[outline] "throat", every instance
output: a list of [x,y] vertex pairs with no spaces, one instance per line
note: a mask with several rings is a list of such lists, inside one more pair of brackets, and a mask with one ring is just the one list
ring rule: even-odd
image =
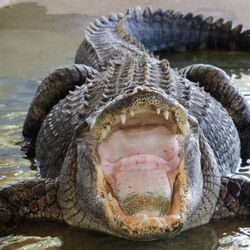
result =
[[166,215],[171,207],[175,179],[178,172],[178,167],[181,160],[180,147],[180,136],[172,133],[166,128],[162,126],[157,126],[138,130],[133,128],[125,129],[116,131],[100,144],[98,149],[101,160],[101,167],[107,183],[113,196],[116,198],[122,210],[129,215],[134,216],[139,216],[145,214],[158,217]]

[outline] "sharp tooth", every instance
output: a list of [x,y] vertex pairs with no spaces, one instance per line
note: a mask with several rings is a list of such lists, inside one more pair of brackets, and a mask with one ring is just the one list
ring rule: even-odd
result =
[[139,226],[142,226],[147,223],[148,223],[148,216],[145,214],[141,222],[141,225]]
[[165,119],[168,120],[169,118],[169,111],[164,111],[163,116],[164,114]]
[[177,114],[175,114],[175,119],[177,123],[179,122],[179,118]]
[[113,197],[112,196],[110,192],[108,194],[108,199],[111,200],[112,200]]
[[123,125],[126,123],[126,114],[121,114],[120,116],[121,122]]
[[104,128],[102,128],[101,133],[101,135],[102,139],[106,137],[108,132],[108,130]]
[[164,227],[164,224],[163,224],[161,219],[157,218],[156,219],[158,223],[159,227]]
[[135,114],[133,110],[130,110],[130,114],[133,118]]
[[106,127],[107,131],[109,131],[111,127],[111,125],[107,125]]
[[182,134],[186,135],[188,133],[189,129],[189,124],[186,124],[178,122],[178,126],[182,133]]
[[180,186],[179,192],[180,196],[184,196],[185,194],[184,189],[181,187]]
[[159,115],[161,111],[161,109],[160,108],[156,108],[156,113]]

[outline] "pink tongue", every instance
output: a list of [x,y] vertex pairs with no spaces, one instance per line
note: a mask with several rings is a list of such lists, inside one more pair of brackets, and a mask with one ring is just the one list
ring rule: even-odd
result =
[[150,167],[144,166],[144,169],[125,171],[127,170],[117,171],[115,174],[115,188],[114,186],[115,195],[118,200],[120,205],[131,215],[137,215],[146,214],[150,216],[160,216],[166,213],[170,205],[172,195],[170,186],[166,172],[162,169],[150,169]]

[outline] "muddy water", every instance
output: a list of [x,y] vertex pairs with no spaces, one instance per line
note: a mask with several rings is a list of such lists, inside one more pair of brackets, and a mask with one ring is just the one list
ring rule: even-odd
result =
[[[75,52],[83,36],[82,30],[93,17],[89,17],[81,15],[46,15],[46,9],[33,4],[20,4],[10,8],[0,9],[0,184],[7,183],[24,178],[32,178],[35,172],[31,169],[29,161],[25,159],[17,143],[20,139],[21,128],[31,100],[42,78],[57,67],[72,64]],[[25,223],[13,232],[12,236],[0,238],[0,248],[5,249],[136,249],[250,249],[250,222],[246,220],[234,220],[210,224],[187,232],[172,241],[165,241],[146,243],[135,243],[100,234],[87,232],[55,223]],[[236,52],[221,53],[205,51],[201,52],[184,53],[167,56],[173,66],[181,67],[191,63],[210,63],[223,68],[234,78],[236,83],[247,96],[250,102],[250,54]]]

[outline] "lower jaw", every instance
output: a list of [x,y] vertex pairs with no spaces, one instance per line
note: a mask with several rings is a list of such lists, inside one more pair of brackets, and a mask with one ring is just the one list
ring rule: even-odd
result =
[[159,217],[153,216],[148,216],[147,214],[134,216],[125,216],[121,215],[119,209],[117,209],[118,201],[114,200],[109,204],[104,204],[104,208],[106,211],[106,215],[108,218],[108,227],[116,236],[129,239],[136,240],[143,240],[141,241],[150,240],[155,240],[164,239],[170,236],[173,232],[181,230],[182,222],[186,219],[181,215],[167,215]]
[[[147,235],[151,235],[155,239],[160,239],[161,235],[165,235],[174,231],[182,225],[186,219],[187,211],[187,203],[185,194],[187,190],[186,185],[186,179],[184,175],[181,170],[176,178],[174,189],[174,194],[172,198],[172,202],[171,206],[168,211],[158,214],[145,211],[136,212],[134,215],[128,214],[122,207],[116,198],[110,193],[105,192],[103,201],[104,209],[105,213],[110,225],[110,228],[114,231],[121,231],[124,235],[128,235],[132,236],[136,235],[136,237],[143,237]],[[179,167],[182,168],[183,164]]]

